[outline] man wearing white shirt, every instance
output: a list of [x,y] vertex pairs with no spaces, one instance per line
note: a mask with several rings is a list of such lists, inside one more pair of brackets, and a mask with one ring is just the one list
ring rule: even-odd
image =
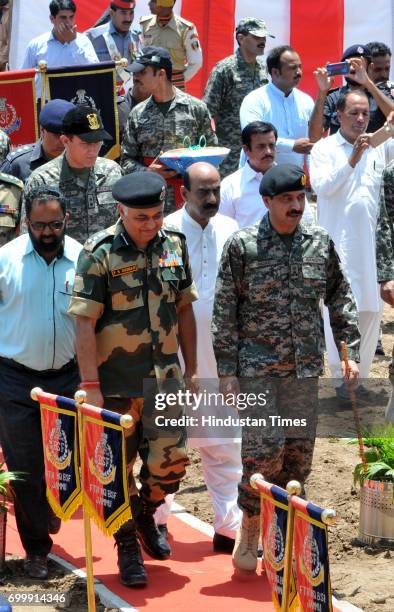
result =
[[242,131],[242,147],[247,159],[246,165],[223,179],[221,187],[220,213],[236,220],[240,229],[257,223],[267,211],[259,192],[260,183],[264,173],[274,164],[276,151],[277,131],[273,124],[260,121],[254,121],[246,126]]
[[[314,105],[313,98],[296,88],[302,77],[302,67],[300,58],[297,52],[288,45],[273,48],[267,58],[267,68],[272,80],[272,82],[252,92],[245,97],[241,106],[240,113],[241,128],[243,129],[247,124],[258,120],[272,123],[276,128],[278,133],[277,148],[277,164],[289,163],[304,167],[305,155],[308,155],[312,147],[308,137],[308,124]],[[245,163],[244,159],[241,164]]]
[[[365,133],[370,115],[368,99],[363,91],[348,91],[338,99],[337,112],[340,128],[337,133],[316,143],[313,148],[311,156],[311,184],[317,195],[318,223],[327,230],[334,243],[345,273],[350,283],[356,302],[359,314],[359,325],[361,334],[360,357],[360,378],[368,378],[378,339],[382,308],[377,279],[375,245],[376,226],[380,184],[383,170],[389,160],[390,146],[389,142],[374,148],[369,145],[370,135]],[[328,360],[333,378],[341,378],[338,352],[334,344],[328,314],[325,309],[324,318]]]
[[[94,63],[99,61],[90,40],[83,34],[77,33],[77,26],[75,22],[76,5],[73,0],[52,0],[49,5],[50,15],[50,20],[53,25],[53,29],[31,40],[28,44],[21,69],[37,68],[41,60],[46,61],[48,67],[79,65]],[[41,95],[41,78],[39,73],[36,78],[36,95],[38,99]]]
[[[198,289],[199,298],[193,305],[197,326],[197,349],[198,375],[202,386],[206,383],[215,386],[217,371],[211,336],[211,323],[217,271],[225,242],[239,227],[235,221],[218,213],[220,197],[220,174],[211,164],[200,162],[190,166],[184,177],[182,195],[185,201],[185,207],[166,217],[165,222],[166,226],[175,228],[185,234],[186,238],[194,281]],[[205,437],[189,439],[189,445],[199,448],[205,481],[213,502],[215,535],[213,541],[213,547],[216,552],[232,552],[235,535],[240,523],[241,513],[237,505],[237,487],[241,477],[240,439],[224,436],[219,438],[209,437],[209,432],[200,430],[197,434]]]
[[[259,222],[266,213],[267,209],[259,192],[260,184],[264,174],[275,164],[277,135],[277,131],[274,125],[261,121],[254,121],[244,128],[241,134],[243,150],[247,158],[246,164],[235,172],[223,179],[221,187],[220,213],[236,220],[241,229]],[[306,200],[303,218],[310,221],[313,217],[308,201]]]

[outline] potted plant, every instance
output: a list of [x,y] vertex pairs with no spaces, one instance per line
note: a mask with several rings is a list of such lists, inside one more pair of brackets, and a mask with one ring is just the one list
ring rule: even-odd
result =
[[19,474],[15,472],[10,472],[5,469],[4,463],[0,463],[0,570],[3,569],[5,558],[6,520],[7,522],[7,502],[12,499],[9,488],[9,483],[13,480],[20,478]]
[[[372,430],[363,435],[363,443],[366,448],[365,453],[366,468],[362,462],[356,465],[354,471],[354,481],[359,483],[361,487],[360,498],[360,518],[359,533],[361,540],[368,544],[394,544],[394,425],[390,423],[379,429]],[[357,444],[357,440],[351,441]]]

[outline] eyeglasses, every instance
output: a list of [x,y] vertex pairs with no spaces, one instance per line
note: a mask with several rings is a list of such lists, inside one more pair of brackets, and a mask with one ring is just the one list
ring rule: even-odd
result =
[[57,220],[46,223],[44,222],[33,222],[29,221],[29,224],[32,229],[36,231],[44,231],[44,229],[48,226],[51,231],[56,231],[62,229],[64,225],[65,221],[65,219],[61,220]]

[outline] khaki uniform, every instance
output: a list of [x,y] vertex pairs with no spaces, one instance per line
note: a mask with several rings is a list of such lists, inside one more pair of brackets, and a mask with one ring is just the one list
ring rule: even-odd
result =
[[[122,413],[129,412],[140,425],[127,434],[127,456],[130,498],[135,498],[137,494],[132,469],[140,443],[146,439],[143,474],[139,477],[143,485],[139,496],[147,503],[158,507],[166,494],[175,492],[184,473],[187,462],[183,431],[178,430],[171,438],[165,436],[145,412],[143,381],[151,381],[155,390],[157,385],[161,388],[166,381],[182,383],[182,374],[178,358],[178,324],[177,309],[197,299],[197,294],[192,278],[184,234],[162,230],[146,251],[137,249],[120,222],[97,234],[86,242],[79,259],[69,313],[96,319],[97,361],[101,390],[105,399],[105,407]],[[173,415],[177,415],[180,409],[174,406]]]
[[[171,19],[166,25],[159,25],[156,15],[145,16],[140,19],[140,24],[142,31],[141,37],[143,46],[153,46],[166,48],[170,52],[173,64],[173,71],[178,72],[184,72],[184,80],[188,82],[198,71],[202,65],[202,52],[197,31],[194,24],[174,14]],[[175,84],[180,85],[177,81]]]
[[[98,157],[93,168],[83,173],[77,172],[69,166],[64,153],[58,157],[46,163],[32,173],[25,185],[25,193],[42,184],[58,188],[67,201],[67,211],[70,215],[67,227],[67,234],[81,243],[85,242],[89,236],[116,222],[118,217],[117,210],[117,204],[112,195],[112,186],[121,176],[121,169],[116,162],[104,158]],[[27,231],[26,227],[22,224],[22,231]],[[22,207],[22,219],[24,211],[24,201]]]
[[22,195],[24,186],[22,181],[10,175],[0,172],[0,247],[11,241],[16,237],[16,231],[19,224]]

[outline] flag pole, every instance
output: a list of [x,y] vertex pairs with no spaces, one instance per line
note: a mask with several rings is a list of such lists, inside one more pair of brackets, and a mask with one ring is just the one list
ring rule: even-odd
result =
[[[93,567],[92,546],[91,531],[90,518],[88,513],[85,508],[84,504],[82,502],[83,510],[84,533],[85,543],[85,553],[86,563],[87,585],[88,607],[89,612],[95,612],[96,610]],[[83,428],[84,416],[80,408],[78,411],[78,426],[79,440],[80,462],[81,468],[82,470],[83,442]],[[78,390],[74,396],[75,401],[78,407],[86,401],[86,392],[82,390]],[[82,485],[83,487],[83,472],[81,475]]]
[[281,608],[281,612],[287,612],[289,608],[289,604],[291,580],[292,569],[293,549],[294,527],[294,508],[291,502],[291,496],[300,494],[302,489],[301,485],[297,480],[293,480],[287,483],[286,490],[289,495],[286,536],[284,565],[283,578],[283,584]]
[[46,101],[46,77],[47,63],[45,60],[41,60],[38,65],[38,72],[40,73],[41,77],[41,111]]

